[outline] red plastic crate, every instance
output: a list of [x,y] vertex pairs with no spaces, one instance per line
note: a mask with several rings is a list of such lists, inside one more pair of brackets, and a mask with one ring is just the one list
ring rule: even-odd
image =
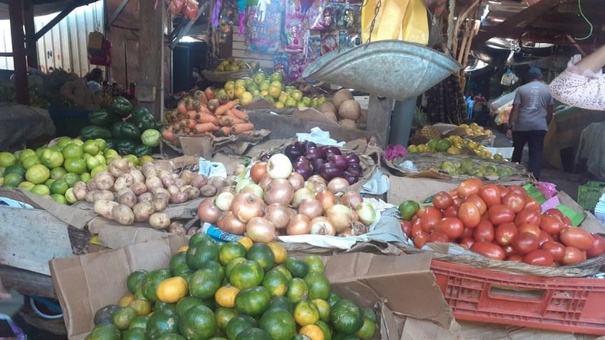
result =
[[605,279],[567,278],[558,278],[511,274],[495,271],[480,269],[468,266],[433,260],[430,268],[436,276],[436,280],[456,318],[460,320],[495,323],[586,334],[605,335]]

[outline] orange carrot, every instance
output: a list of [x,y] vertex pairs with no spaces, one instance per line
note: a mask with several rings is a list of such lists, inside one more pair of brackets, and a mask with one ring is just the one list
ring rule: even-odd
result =
[[197,113],[196,117],[195,119],[198,124],[205,123],[212,123],[216,125],[218,124],[218,121],[216,117],[210,114],[206,113]]
[[181,125],[182,127],[186,127],[190,129],[194,128],[195,124],[196,126],[196,121],[193,119],[186,119],[181,121]]
[[229,111],[236,117],[247,122],[248,120],[249,122],[249,117],[247,113],[243,111],[236,108],[234,108]]
[[231,127],[229,126],[224,126],[220,128],[216,131],[216,135],[219,137],[225,137],[231,135]]
[[201,133],[212,132],[217,130],[218,128],[215,124],[211,123],[203,123],[201,124],[197,124],[194,126],[195,132],[199,134]]
[[187,119],[191,119],[195,120],[197,115],[198,115],[197,111],[193,110],[191,110],[186,112],[187,118]]
[[199,111],[198,109],[198,113],[201,113],[213,115],[213,114],[208,108],[206,105],[201,105]]
[[245,123],[247,122],[243,120],[238,118],[225,115],[226,116],[222,116],[218,117],[218,124],[221,126],[232,126],[238,124]]
[[183,102],[179,102],[181,103],[178,103],[177,108],[178,112],[181,114],[185,114],[187,111],[185,104]]
[[229,110],[234,109],[238,102],[235,100],[228,102],[227,103],[220,106],[215,110],[215,115],[219,116],[222,115],[227,114]]
[[240,123],[242,124],[237,124],[232,126],[231,129],[232,134],[240,134],[247,131],[251,131],[254,130],[254,125],[251,123]]

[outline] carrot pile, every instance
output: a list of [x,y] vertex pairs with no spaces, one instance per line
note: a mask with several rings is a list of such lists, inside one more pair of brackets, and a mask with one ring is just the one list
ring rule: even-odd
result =
[[232,135],[250,134],[254,134],[254,126],[250,121],[247,113],[237,108],[238,100],[226,100],[212,99],[208,100],[202,91],[198,91],[202,94],[196,92],[193,97],[189,96],[181,99],[178,104],[176,110],[166,113],[166,120],[169,124],[164,130],[162,134],[165,139],[170,142],[174,142],[179,135],[195,135],[208,134],[217,137],[224,137]]

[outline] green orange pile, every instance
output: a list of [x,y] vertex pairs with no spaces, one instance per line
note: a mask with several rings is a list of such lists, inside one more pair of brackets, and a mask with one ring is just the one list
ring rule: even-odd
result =
[[324,268],[322,261],[316,255],[300,259],[289,257],[286,250],[278,243],[254,243],[245,237],[236,242],[218,244],[204,234],[196,234],[190,239],[189,246],[183,247],[172,258],[168,269],[160,269],[149,272],[137,271],[128,276],[127,285],[130,293],[124,296],[117,305],[109,305],[99,310],[95,316],[95,326],[87,340],[106,339],[184,339],[275,340],[306,339],[317,340],[340,339],[371,339],[376,332],[376,316],[372,310],[361,308],[352,301],[342,298],[331,289],[330,283],[323,272]]

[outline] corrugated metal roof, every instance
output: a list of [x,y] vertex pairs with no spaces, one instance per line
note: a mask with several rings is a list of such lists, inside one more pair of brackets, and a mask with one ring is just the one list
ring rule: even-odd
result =
[[[61,0],[57,1],[49,0],[33,0],[34,6],[34,15],[36,16],[45,15],[53,13],[62,11],[65,7],[71,4],[75,0]],[[0,20],[9,19],[8,6],[8,2],[11,0],[0,0]],[[77,5],[81,6],[96,2],[96,0],[77,0],[80,4]]]

